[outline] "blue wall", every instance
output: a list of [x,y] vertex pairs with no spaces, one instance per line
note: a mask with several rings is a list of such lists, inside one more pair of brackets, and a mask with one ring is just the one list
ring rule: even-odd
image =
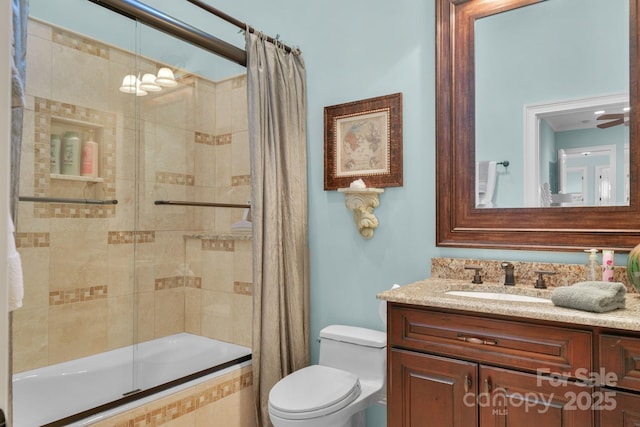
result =
[[[317,361],[318,345],[315,339],[320,329],[328,324],[343,323],[379,329],[383,327],[377,313],[378,303],[374,295],[395,283],[407,284],[430,276],[430,258],[441,256],[491,259],[581,263],[587,261],[584,253],[507,251],[437,248],[435,242],[435,0],[367,0],[307,2],[296,0],[208,0],[211,4],[272,36],[279,34],[284,42],[301,48],[306,62],[308,91],[308,169],[311,266],[311,300],[312,358]],[[398,92],[403,92],[404,187],[386,189],[375,212],[380,224],[372,240],[365,240],[357,233],[351,214],[344,205],[344,196],[337,191],[323,191],[323,107]],[[196,26],[212,25],[218,21],[192,9],[186,11],[170,2],[155,0],[157,6]],[[369,427],[386,426],[384,409],[374,408],[368,412]],[[235,44],[243,45],[243,36],[234,28],[226,33]],[[627,261],[619,257],[618,264]]]

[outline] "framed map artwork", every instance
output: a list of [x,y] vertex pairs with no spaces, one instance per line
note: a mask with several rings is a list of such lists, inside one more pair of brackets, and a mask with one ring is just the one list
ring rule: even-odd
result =
[[353,180],[362,179],[368,187],[380,187],[402,186],[402,93],[325,107],[324,114],[325,140],[324,155],[325,166],[324,171],[324,190],[332,190],[348,187]]

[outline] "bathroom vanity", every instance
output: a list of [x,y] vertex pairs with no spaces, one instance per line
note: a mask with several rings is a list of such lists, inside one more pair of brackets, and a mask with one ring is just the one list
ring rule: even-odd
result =
[[623,427],[640,425],[640,294],[627,294],[627,309],[599,314],[556,307],[549,302],[498,301],[447,294],[451,290],[482,291],[491,290],[498,293],[548,297],[552,291],[485,285],[471,285],[467,281],[433,278],[381,293],[378,297],[388,302],[388,426],[498,426],[539,427],[580,426]]

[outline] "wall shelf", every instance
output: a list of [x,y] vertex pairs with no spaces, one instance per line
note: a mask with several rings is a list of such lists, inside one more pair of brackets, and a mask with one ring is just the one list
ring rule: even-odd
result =
[[92,183],[101,183],[104,181],[103,178],[97,177],[80,176],[74,175],[54,174],[50,174],[50,179],[61,180]]
[[372,238],[375,230],[379,224],[378,220],[373,213],[374,209],[379,206],[379,200],[378,195],[384,192],[384,189],[374,188],[364,188],[351,187],[347,188],[339,188],[338,191],[345,194],[345,206],[353,212],[354,221],[359,232],[363,238],[368,239]]

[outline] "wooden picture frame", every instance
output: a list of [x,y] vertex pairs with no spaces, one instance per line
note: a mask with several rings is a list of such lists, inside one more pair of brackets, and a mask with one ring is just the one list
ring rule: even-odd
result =
[[389,95],[325,107],[324,114],[325,143],[324,152],[324,190],[333,190],[348,187],[353,180],[362,179],[368,187],[383,188],[403,185],[402,131],[402,93]]

